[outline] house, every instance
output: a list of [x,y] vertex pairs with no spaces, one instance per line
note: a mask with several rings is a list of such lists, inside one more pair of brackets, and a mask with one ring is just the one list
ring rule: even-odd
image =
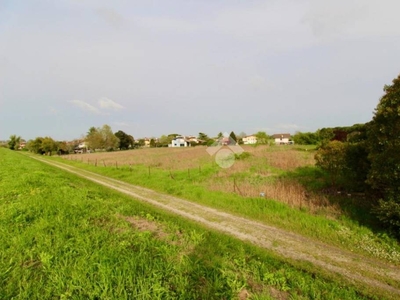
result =
[[26,146],[26,142],[20,142],[19,147],[18,145],[18,150],[21,150],[25,148]]
[[248,135],[250,136],[246,136],[242,138],[243,144],[247,145],[256,144],[257,142],[257,137],[254,135]]
[[172,143],[167,146],[171,147],[190,147],[191,145],[189,140],[184,136],[177,136],[170,142]]
[[83,141],[84,142],[79,142],[79,143],[74,149],[74,153],[84,153],[88,152],[88,146],[87,142]]
[[282,133],[278,134],[274,134],[273,137],[275,141],[275,144],[279,145],[283,145],[292,144],[293,142],[291,140],[291,135],[288,133]]

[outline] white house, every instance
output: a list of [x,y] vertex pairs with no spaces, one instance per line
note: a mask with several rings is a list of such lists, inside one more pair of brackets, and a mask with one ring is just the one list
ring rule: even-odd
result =
[[290,137],[291,137],[289,133],[284,133],[282,134],[274,134],[273,137],[275,140],[275,144],[282,145],[284,145],[291,144]]
[[250,136],[246,136],[242,138],[243,144],[247,145],[256,144],[257,142],[257,137],[254,135],[248,135]]
[[189,140],[184,136],[176,136],[171,142],[171,144],[169,144],[169,147],[190,147],[191,145]]

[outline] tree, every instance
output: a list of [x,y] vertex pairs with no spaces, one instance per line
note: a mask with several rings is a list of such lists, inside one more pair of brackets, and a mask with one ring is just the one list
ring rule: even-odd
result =
[[115,135],[119,140],[118,148],[121,150],[124,150],[135,147],[134,146],[134,138],[130,135],[129,135],[124,132],[120,130],[119,131],[115,133]]
[[109,151],[112,150],[116,149],[118,147],[119,141],[118,137],[114,135],[109,125],[105,124],[101,128],[97,128],[91,127],[86,137],[86,142],[88,142],[90,148],[94,150],[95,149],[101,149]]
[[[384,90],[385,93],[380,100],[375,110],[374,117],[367,127],[367,140],[368,158],[371,164],[367,181],[380,199],[377,210],[378,216],[384,224],[400,233],[400,222],[399,218],[400,214],[400,137],[400,75],[394,79],[392,85],[385,85]],[[398,210],[390,216],[386,213],[388,208]]]
[[150,141],[150,147],[152,148],[156,146],[156,143],[154,138],[151,138]]
[[316,165],[320,167],[328,173],[330,177],[332,186],[336,187],[339,178],[346,168],[346,147],[343,142],[335,141],[331,141],[321,146],[315,155]]
[[55,141],[50,137],[44,137],[42,141],[41,148],[43,152],[51,156],[52,152],[53,151],[57,151],[57,145]]
[[10,139],[8,143],[9,149],[13,150],[17,150],[20,144],[21,138],[20,136],[17,137],[16,135],[12,135],[11,134]]
[[68,146],[66,142],[64,141],[58,141],[57,143],[56,141],[57,151],[57,152],[59,155],[68,154],[69,152]]
[[221,132],[219,132],[217,136],[218,140],[219,139],[223,137],[223,133]]
[[237,142],[237,138],[234,132],[232,131],[229,136],[230,138],[230,140],[233,140],[236,144]]
[[269,137],[268,136],[266,132],[260,131],[255,134],[255,135],[257,138],[257,144],[267,144],[268,142]]
[[28,150],[37,154],[42,154],[45,152],[42,147],[42,143],[43,139],[42,137],[38,137],[34,140],[30,140],[27,144],[27,146]]
[[400,76],[393,80],[393,84],[384,87],[385,94],[381,99],[375,110],[374,116],[367,129],[367,137],[368,157],[371,163],[371,168],[368,175],[368,181],[372,188],[378,192],[384,198],[393,197],[397,199],[396,202],[400,202],[400,119]]
[[202,143],[207,143],[210,139],[207,134],[200,132],[199,131],[198,138],[200,140],[204,142]]

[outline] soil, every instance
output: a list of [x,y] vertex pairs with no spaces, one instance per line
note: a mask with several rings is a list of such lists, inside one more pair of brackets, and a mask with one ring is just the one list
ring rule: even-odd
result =
[[339,274],[348,279],[351,283],[355,282],[388,292],[395,298],[400,297],[400,267],[382,261],[341,249],[337,247],[323,243],[317,240],[259,222],[211,208],[176,197],[164,194],[107,177],[75,167],[42,158],[34,157],[36,159],[112,189],[119,191],[132,197],[204,225],[215,230],[226,233],[239,239],[250,242],[260,247],[265,248],[281,256],[297,261],[305,261],[310,263],[315,267]]

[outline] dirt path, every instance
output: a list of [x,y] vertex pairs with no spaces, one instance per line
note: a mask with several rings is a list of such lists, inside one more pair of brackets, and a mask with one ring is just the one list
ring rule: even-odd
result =
[[[38,160],[118,191],[168,211],[205,225],[210,228],[224,232],[242,240],[249,241],[259,246],[270,250],[290,259],[308,261],[314,265],[342,275],[350,280],[362,283],[390,292],[395,298],[400,297],[400,267],[392,266],[370,258],[337,248],[297,234],[224,212],[175,197],[167,195],[120,181],[68,165],[38,157],[32,157]],[[393,286],[388,284],[388,282],[398,282]]]

